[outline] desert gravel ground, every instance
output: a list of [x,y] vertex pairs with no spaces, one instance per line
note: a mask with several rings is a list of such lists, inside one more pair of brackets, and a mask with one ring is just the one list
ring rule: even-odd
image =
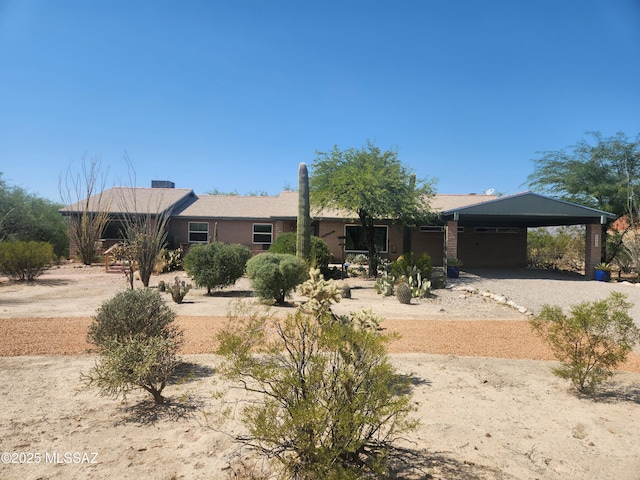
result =
[[[550,368],[556,365],[544,344],[529,330],[526,312],[537,313],[544,303],[568,307],[581,301],[605,298],[611,290],[626,293],[633,304],[640,305],[640,290],[630,284],[587,282],[572,275],[542,275],[538,272],[467,271],[447,289],[435,291],[432,297],[407,305],[376,295],[369,280],[349,279],[353,299],[345,299],[335,307],[342,314],[368,307],[388,318],[381,324],[385,330],[399,332],[403,337],[390,345],[391,361],[398,371],[414,380],[415,417],[421,422],[417,430],[406,434],[398,445],[407,448],[403,463],[398,464],[395,479],[480,480],[639,480],[640,465],[640,360],[636,354],[595,397],[577,397],[566,382],[551,375]],[[177,380],[166,387],[167,407],[150,409],[147,394],[135,392],[123,403],[82,388],[80,377],[96,360],[85,341],[87,327],[99,304],[127,286],[123,277],[106,274],[100,267],[78,268],[67,266],[49,271],[32,286],[0,280],[0,479],[107,479],[118,478],[227,480],[248,477],[251,470],[266,478],[274,472],[268,464],[234,442],[234,436],[247,433],[239,415],[248,395],[216,374],[221,359],[213,354],[215,331],[225,324],[231,301],[258,306],[245,280],[210,297],[201,289],[193,289],[180,306],[168,300],[187,336]],[[152,278],[152,285],[172,279],[174,273]],[[281,316],[294,310],[292,306],[273,309]],[[223,418],[219,411],[230,407],[232,414]],[[304,300],[294,296],[292,303]]]

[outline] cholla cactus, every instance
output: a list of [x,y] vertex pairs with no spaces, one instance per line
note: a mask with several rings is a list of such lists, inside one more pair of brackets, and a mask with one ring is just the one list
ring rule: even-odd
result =
[[351,320],[356,328],[363,330],[369,330],[375,332],[380,330],[380,323],[385,319],[382,315],[375,313],[370,309],[364,309],[360,311],[354,312],[350,312]]
[[309,279],[299,286],[299,290],[300,294],[306,296],[309,300],[299,308],[304,312],[320,316],[329,311],[332,303],[336,303],[340,301],[340,289],[334,281],[326,281],[318,268],[311,268],[309,272]]

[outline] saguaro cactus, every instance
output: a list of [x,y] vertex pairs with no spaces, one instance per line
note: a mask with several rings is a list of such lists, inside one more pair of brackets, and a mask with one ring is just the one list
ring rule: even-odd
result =
[[299,168],[299,185],[298,191],[299,195],[298,204],[297,231],[297,235],[296,252],[298,257],[308,261],[310,257],[311,231],[310,205],[309,196],[309,185],[308,170],[305,163],[300,163]]
[[[403,254],[411,252],[412,248],[411,236],[412,234],[412,228],[405,225],[403,233],[403,248],[402,252]],[[414,172],[410,177],[410,184],[409,186],[412,193],[415,188],[416,176]]]

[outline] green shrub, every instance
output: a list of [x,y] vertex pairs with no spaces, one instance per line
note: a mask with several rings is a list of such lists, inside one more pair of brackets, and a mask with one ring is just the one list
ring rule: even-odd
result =
[[[326,242],[317,236],[311,236],[310,257],[310,264],[319,268],[324,268],[328,266],[331,256],[330,250]],[[296,255],[297,232],[288,232],[279,235],[272,244],[268,251],[271,253],[279,253]]]
[[433,268],[432,265],[431,258],[426,252],[416,259],[411,251],[399,256],[396,261],[392,262],[390,268],[390,273],[397,278],[417,273],[416,271],[421,274],[423,279],[430,280]]
[[141,338],[160,337],[167,339],[177,339],[178,335],[177,328],[172,324],[176,315],[164,302],[158,292],[147,288],[128,290],[118,293],[112,298],[102,303],[89,327],[87,340],[90,344],[97,345],[99,352],[114,339],[120,338],[124,340],[134,336],[140,336]]
[[8,241],[0,242],[0,272],[14,280],[23,281],[33,281],[44,272],[49,265],[53,258],[54,254],[52,245],[46,242],[28,241],[15,241]]
[[403,433],[416,426],[409,416],[412,410],[410,378],[398,374],[390,364],[385,346],[390,337],[376,333],[380,319],[369,311],[356,318],[334,317],[330,310],[331,299],[339,297],[338,285],[325,281],[316,271],[301,289],[313,297],[285,320],[258,314],[231,316],[228,327],[218,336],[220,347],[218,351],[225,358],[221,372],[229,379],[239,381],[246,389],[258,394],[259,398],[243,409],[243,418],[251,435],[238,440],[254,447],[279,464],[283,478],[306,480],[322,478],[333,479],[380,478],[387,473],[387,460],[394,441]]
[[164,403],[162,392],[166,384],[177,364],[176,353],[182,341],[182,333],[173,323],[176,314],[162,302],[159,292],[146,289],[127,290],[116,295],[102,304],[88,330],[88,342],[96,346],[101,356],[89,373],[81,377],[86,386],[97,386],[101,394],[115,397],[124,396],[133,389],[143,389],[152,395],[156,404]]
[[201,245],[193,245],[184,259],[183,266],[188,275],[193,278],[197,287],[207,287],[207,295],[211,294],[212,289],[223,288],[234,284],[244,274],[247,262],[251,255],[249,248],[242,245],[215,242]]
[[94,386],[100,389],[100,395],[126,398],[127,393],[135,389],[143,389],[152,395],[156,404],[163,404],[165,400],[162,394],[168,380],[175,369],[178,363],[175,353],[175,345],[169,340],[157,337],[132,336],[125,342],[112,340],[106,344],[101,358],[88,373],[81,377],[87,387]]
[[556,357],[562,362],[562,366],[553,370],[557,376],[570,380],[579,392],[590,393],[604,380],[612,376],[617,365],[626,360],[628,354],[640,338],[640,331],[628,314],[631,304],[626,302],[626,296],[618,292],[612,292],[606,300],[581,303],[572,307],[570,316],[565,315],[560,307],[544,306],[539,316],[529,321],[534,330],[546,340],[553,350]]
[[284,304],[286,298],[298,285],[304,281],[307,274],[306,266],[304,261],[294,255],[266,252],[255,256],[247,262],[247,276],[251,281],[252,287],[263,301],[275,301],[276,304]]

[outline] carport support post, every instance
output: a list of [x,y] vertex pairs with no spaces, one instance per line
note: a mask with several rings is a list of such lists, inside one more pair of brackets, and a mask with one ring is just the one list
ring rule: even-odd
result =
[[[451,258],[458,258],[458,240],[457,236],[458,230],[458,223],[457,219],[455,220],[449,220],[446,222],[445,243],[445,260]],[[444,266],[446,273],[446,262]]]
[[595,271],[594,267],[601,262],[601,258],[604,239],[602,225],[598,224],[586,224],[585,249],[585,280],[595,280]]

